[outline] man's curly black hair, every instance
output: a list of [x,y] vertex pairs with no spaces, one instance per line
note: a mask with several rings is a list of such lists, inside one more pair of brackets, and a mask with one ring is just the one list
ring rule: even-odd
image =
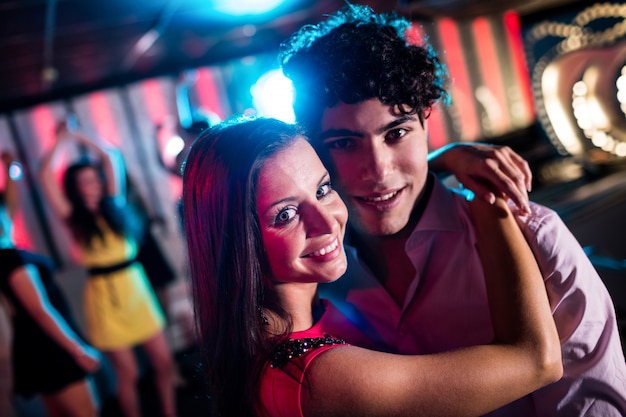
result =
[[406,114],[416,114],[421,118],[427,117],[433,104],[446,94],[444,89],[445,69],[430,45],[421,46],[410,44],[405,33],[412,23],[396,14],[375,14],[369,6],[349,4],[318,24],[304,26],[281,45],[279,59],[285,75],[293,81],[296,93],[294,108],[297,120],[313,133],[317,131],[323,110],[341,102],[355,104],[376,97],[384,104],[398,106],[398,110]]

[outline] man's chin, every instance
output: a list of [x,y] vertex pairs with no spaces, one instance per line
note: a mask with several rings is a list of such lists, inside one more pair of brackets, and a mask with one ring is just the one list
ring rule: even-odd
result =
[[376,237],[382,237],[395,235],[400,232],[403,228],[399,221],[389,221],[382,219],[365,219],[361,218],[353,224],[354,226],[360,234]]

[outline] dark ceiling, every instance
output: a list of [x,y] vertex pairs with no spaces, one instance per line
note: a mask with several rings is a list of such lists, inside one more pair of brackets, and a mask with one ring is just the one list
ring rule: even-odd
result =
[[[177,72],[182,69],[212,64],[230,59],[276,48],[281,41],[303,24],[319,21],[324,15],[344,5],[344,0],[291,0],[274,14],[259,18],[246,17],[226,18],[214,9],[215,0],[0,0],[0,113],[48,100],[153,76]],[[364,2],[380,12],[393,10],[416,17],[433,17],[442,15],[463,18],[515,8],[523,14],[576,2],[571,0],[373,0]]]

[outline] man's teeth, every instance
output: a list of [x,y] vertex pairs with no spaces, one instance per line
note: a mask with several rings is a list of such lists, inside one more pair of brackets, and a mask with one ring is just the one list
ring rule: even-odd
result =
[[363,200],[367,201],[368,202],[380,202],[388,200],[394,197],[398,192],[399,191],[395,191],[381,196],[369,198],[363,196]]
[[326,247],[312,253],[311,256],[322,256],[326,254],[331,252],[336,249],[338,245],[338,241],[336,239],[333,243]]

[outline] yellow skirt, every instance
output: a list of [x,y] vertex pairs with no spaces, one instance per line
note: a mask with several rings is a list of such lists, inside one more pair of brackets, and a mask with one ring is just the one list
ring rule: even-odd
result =
[[90,275],[85,285],[84,296],[84,309],[88,336],[92,345],[99,350],[112,350],[131,347],[146,342],[160,332],[165,327],[165,320],[153,290],[142,267],[137,261],[123,269],[103,275]]

